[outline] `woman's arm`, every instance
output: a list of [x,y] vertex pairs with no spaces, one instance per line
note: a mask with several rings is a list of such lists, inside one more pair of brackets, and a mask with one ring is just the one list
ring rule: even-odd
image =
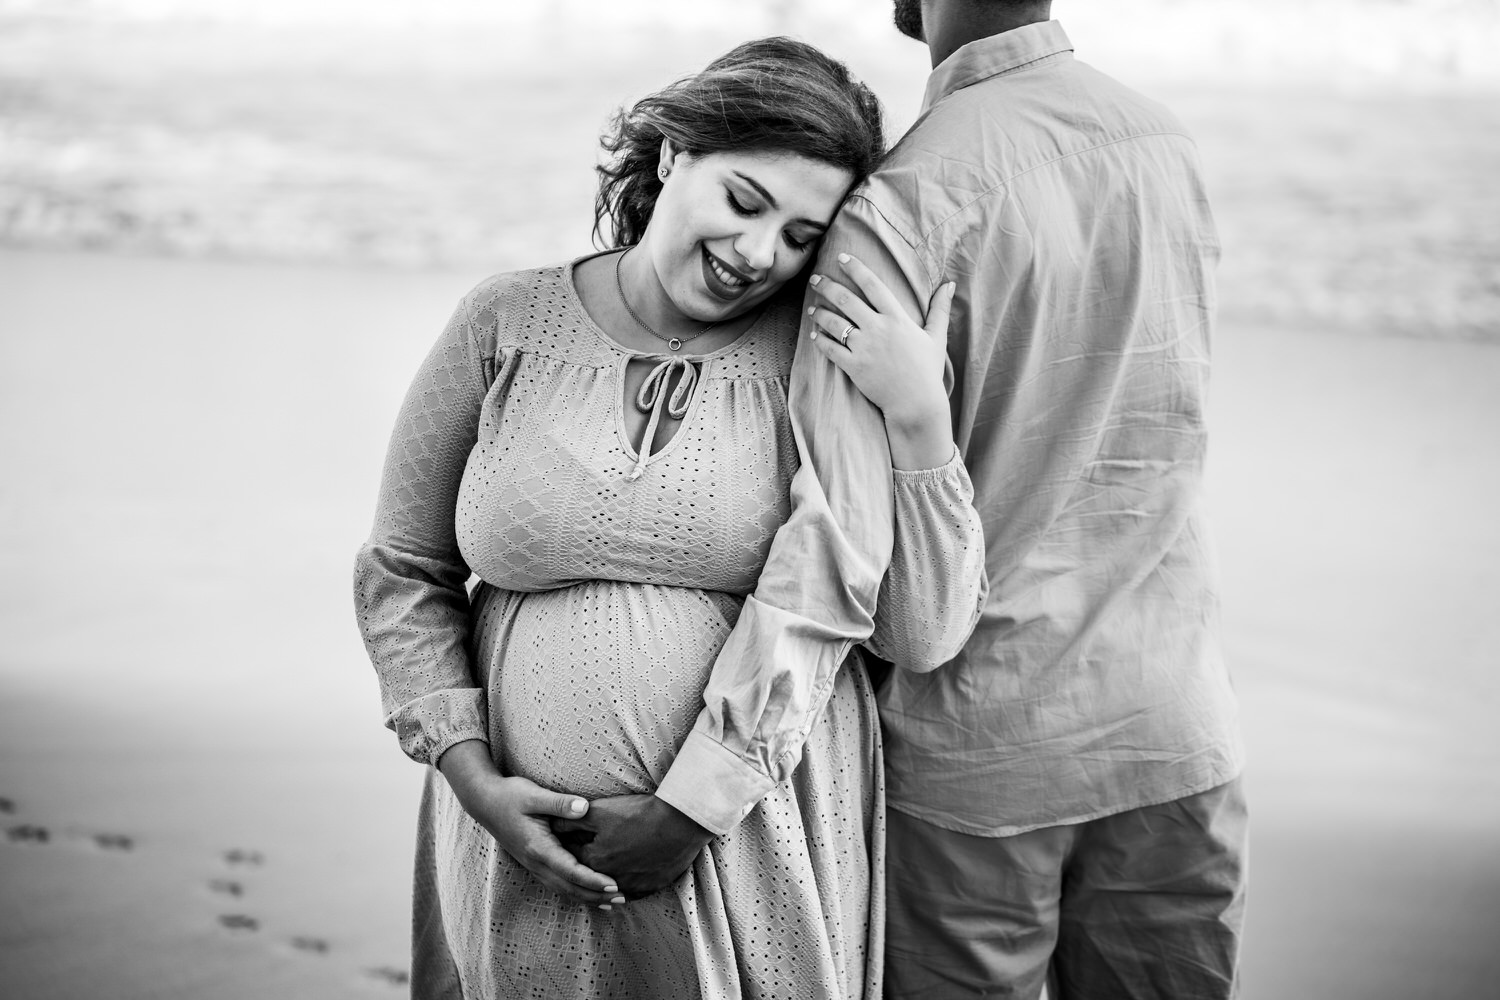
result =
[[379,679],[387,726],[397,733],[403,751],[418,762],[438,767],[466,811],[492,834],[503,849],[546,884],[580,901],[607,906],[617,898],[613,881],[578,864],[546,826],[546,817],[576,818],[588,810],[583,799],[543,789],[524,779],[503,776],[491,758],[484,693],[466,653],[470,622],[466,582],[471,574],[456,543],[455,507],[467,459],[475,443],[481,408],[496,374],[496,322],[475,322],[475,299],[493,302],[501,293],[493,279],[464,299],[423,363],[406,396],[387,453],[374,526],[355,563],[354,590],[359,626]]
[[975,627],[987,593],[982,525],[973,504],[973,488],[953,441],[945,381],[947,325],[956,286],[944,283],[932,296],[923,326],[916,325],[884,283],[858,259],[846,253],[837,259],[857,293],[827,275],[811,279],[822,304],[812,309],[814,339],[821,349],[883,413],[892,457],[895,534],[891,562],[880,589],[869,648],[902,669],[927,672],[957,656]]
[[841,252],[836,260],[857,293],[829,275],[813,274],[809,283],[820,304],[808,308],[812,319],[810,335],[820,352],[847,375],[883,416],[893,469],[900,471],[931,469],[947,465],[954,453],[951,416],[945,382],[948,321],[956,286],[949,281],[932,293],[923,325],[917,325],[885,283],[858,258]]
[[[704,708],[655,795],[712,833],[726,833],[799,764],[806,735],[820,717],[848,650],[871,637],[879,595],[891,558],[894,539],[894,477],[885,415],[865,396],[846,373],[822,355],[823,334],[799,340],[788,388],[788,410],[801,464],[790,485],[790,515],[775,535],[761,576],[717,658],[704,690]],[[918,248],[869,201],[856,192],[840,210],[819,251],[817,270],[823,274],[841,274],[840,253],[860,258],[882,276],[902,311],[920,327],[930,299],[941,283]],[[951,450],[927,457],[937,466],[949,460]],[[804,315],[803,334],[811,332],[814,317]],[[813,308],[824,301],[812,293],[804,305]]]
[[987,596],[983,528],[973,502],[973,489],[966,470],[956,451],[947,466],[928,470],[894,473],[895,535],[891,563],[880,589],[873,632],[866,644],[876,654],[902,669],[920,672],[932,671],[960,654],[977,623]]
[[371,535],[355,557],[354,594],[359,626],[379,681],[387,726],[397,733],[402,750],[415,761],[435,766],[443,753],[457,742],[488,739],[483,692],[472,673],[466,649],[469,626],[469,599],[464,585],[471,574],[458,549],[453,514],[467,456],[477,437],[479,414],[487,387],[486,352],[493,339],[480,337],[470,320],[468,297],[464,298],[425,359],[408,389],[389,443]]

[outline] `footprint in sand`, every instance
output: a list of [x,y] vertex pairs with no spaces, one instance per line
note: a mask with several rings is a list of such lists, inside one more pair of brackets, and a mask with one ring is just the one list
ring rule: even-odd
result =
[[212,879],[208,884],[209,891],[216,894],[238,897],[244,895],[244,887],[240,882],[229,879]]
[[128,835],[109,833],[95,833],[91,838],[93,843],[100,849],[118,851],[130,851],[134,849],[135,843],[134,838]]
[[72,841],[85,840],[99,849],[113,851],[132,851],[135,846],[135,838],[129,835],[103,832],[91,834],[83,834],[76,831],[55,832],[49,828],[42,825],[27,823],[9,827],[6,831],[6,838],[13,843],[49,844],[55,841],[61,843]]
[[235,848],[223,852],[222,857],[223,861],[230,866],[259,867],[265,863],[265,857],[260,851]]
[[365,970],[368,976],[391,986],[406,986],[409,982],[409,975],[406,970],[388,966],[384,966]]
[[[11,843],[30,844],[48,844],[57,839],[52,830],[37,824],[23,823],[6,828],[6,837]],[[69,838],[83,836],[96,848],[107,851],[130,852],[136,848],[136,838],[126,834],[100,832],[86,835],[69,834]],[[260,850],[233,848],[222,852],[221,857],[224,864],[232,868],[257,868],[265,865],[265,856]],[[218,916],[217,921],[222,928],[237,934],[255,934],[261,930],[261,919],[243,913],[227,913]],[[297,935],[286,941],[290,948],[305,954],[323,956],[330,954],[331,944],[327,939],[309,935]],[[364,970],[367,977],[391,987],[405,987],[409,982],[409,973],[405,970],[389,965]],[[244,883],[232,878],[215,878],[206,883],[210,893],[240,899],[245,893]],[[14,800],[0,796],[0,814],[13,814],[17,811]]]
[[297,936],[290,939],[289,944],[293,949],[307,953],[323,955],[328,953],[331,947],[329,942],[322,938],[307,936]]
[[[241,848],[233,848],[221,852],[221,859],[226,866],[234,868],[263,866],[265,859],[261,851]],[[221,926],[233,932],[257,932],[260,928],[260,920],[255,917],[239,913],[219,915],[218,922]],[[217,895],[239,898],[245,894],[245,886],[240,880],[229,878],[213,878],[208,883],[209,891]]]
[[48,843],[52,838],[52,833],[48,828],[32,824],[21,824],[7,829],[6,833],[8,840],[14,843],[36,843],[41,844]]
[[[311,935],[294,935],[284,942],[291,949],[306,955],[327,956],[332,950],[332,943],[327,939]],[[222,851],[221,858],[226,866],[233,868],[260,867],[265,864],[265,855],[256,849],[234,848]],[[381,966],[364,970],[364,976],[387,986],[405,988],[410,982],[409,973],[404,969],[392,966]],[[257,918],[241,912],[218,915],[218,924],[231,932],[242,934],[258,933],[261,929],[261,921]],[[239,898],[245,895],[246,889],[241,881],[231,878],[215,878],[208,882],[208,890],[216,895]]]
[[220,925],[232,931],[241,932],[254,932],[259,930],[260,924],[259,919],[243,914],[227,914],[219,916],[218,921]]

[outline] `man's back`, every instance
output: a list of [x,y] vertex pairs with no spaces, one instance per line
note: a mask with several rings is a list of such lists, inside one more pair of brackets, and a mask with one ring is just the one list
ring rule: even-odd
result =
[[1167,111],[1074,60],[1062,28],[1050,21],[976,41],[953,53],[933,75],[924,114],[849,210],[889,244],[917,293],[953,279],[960,290],[949,341],[956,379],[952,400],[957,441],[973,480],[985,528],[990,596],[979,625],[961,657],[931,675],[896,671],[882,695],[892,807],[948,829],[990,837],[1085,820],[1206,790],[1235,778],[1241,764],[1232,691],[1219,653],[1213,572],[1199,510],[1205,439],[1203,420],[1217,244],[1191,140]]

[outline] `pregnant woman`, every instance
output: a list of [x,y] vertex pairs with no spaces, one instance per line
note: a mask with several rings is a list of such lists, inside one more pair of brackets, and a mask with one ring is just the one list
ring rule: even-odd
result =
[[[801,765],[728,834],[711,840],[670,888],[628,901],[609,875],[582,867],[553,836],[548,818],[580,818],[594,798],[653,793],[701,711],[707,677],[788,511],[788,483],[799,465],[786,396],[813,249],[845,196],[884,152],[877,101],[838,64],[802,43],[772,38],[746,44],[620,115],[607,135],[598,209],[618,248],[563,264],[493,276],[464,298],[407,392],[388,453],[373,532],[356,560],[356,609],[392,727],[409,757],[430,766],[421,809],[414,905],[413,996],[427,998],[879,997],[883,830],[878,724],[868,675],[855,657],[839,670],[825,709],[807,734]],[[956,458],[941,397],[941,345],[951,288],[937,293],[925,330],[881,303],[879,284],[853,260],[841,277],[873,300],[857,331],[824,308],[816,320],[840,350],[879,349],[881,361],[857,383],[877,405],[902,410],[890,438],[896,472],[897,550],[882,596],[874,646],[889,656],[940,657],[963,642],[977,612],[983,545],[967,476]],[[827,305],[850,292],[831,275],[816,285]]]

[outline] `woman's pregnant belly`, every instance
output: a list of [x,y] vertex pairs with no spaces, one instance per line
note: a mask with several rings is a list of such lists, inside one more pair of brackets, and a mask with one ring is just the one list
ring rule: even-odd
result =
[[557,591],[522,593],[494,590],[477,596],[476,668],[487,669],[492,750],[504,772],[525,777],[546,787],[592,797],[654,791],[703,707],[702,694],[713,664],[739,613],[743,598],[715,591],[593,580]]

